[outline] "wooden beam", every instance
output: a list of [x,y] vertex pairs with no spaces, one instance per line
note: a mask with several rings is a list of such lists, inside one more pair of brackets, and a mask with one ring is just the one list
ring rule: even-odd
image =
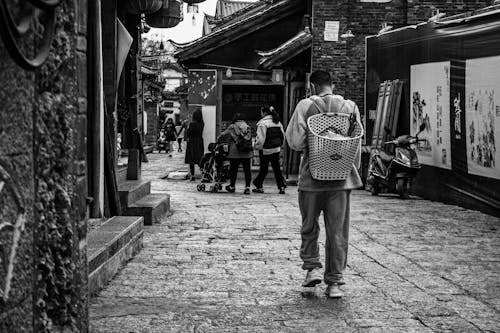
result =
[[271,81],[257,80],[229,80],[225,79],[227,80],[223,80],[223,84],[226,85],[238,85],[263,86],[261,85],[268,86],[283,86],[285,82],[278,84]]

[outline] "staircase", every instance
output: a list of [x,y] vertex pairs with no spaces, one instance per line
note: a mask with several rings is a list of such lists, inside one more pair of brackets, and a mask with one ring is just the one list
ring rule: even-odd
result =
[[144,223],[143,217],[131,216],[116,216],[100,224],[96,227],[88,232],[88,244],[87,249],[88,253],[89,281],[89,292],[91,296],[95,296],[116,274],[124,264],[139,252],[142,246]]
[[121,206],[122,208],[122,215],[129,216],[142,216],[144,219],[144,225],[150,225],[159,222],[160,218],[166,214],[170,208],[170,196],[165,194],[151,194],[151,181],[135,180],[120,180],[118,186]]
[[151,181],[129,181],[121,177],[118,180],[118,185],[122,215],[114,217],[106,221],[96,220],[89,222],[90,229],[88,236],[89,291],[91,296],[95,296],[118,272],[123,265],[137,254],[141,250],[144,230],[144,225],[151,225],[158,222],[170,210],[170,196],[163,194],[151,194]]

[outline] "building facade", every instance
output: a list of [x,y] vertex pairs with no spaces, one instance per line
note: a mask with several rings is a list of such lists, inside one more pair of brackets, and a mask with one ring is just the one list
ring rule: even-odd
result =
[[[334,73],[336,90],[357,103],[362,114],[364,114],[365,60],[365,40],[367,36],[377,35],[383,27],[391,25],[394,29],[405,26],[425,22],[438,11],[447,15],[458,14],[492,5],[493,1],[489,0],[430,1],[426,0],[345,0],[332,1],[328,0],[312,0],[312,21],[313,39],[312,64],[313,70],[322,69]],[[346,36],[349,30],[353,35]]]

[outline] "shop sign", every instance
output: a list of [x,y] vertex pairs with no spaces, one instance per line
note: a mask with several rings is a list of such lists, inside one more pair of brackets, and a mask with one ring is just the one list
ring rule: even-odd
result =
[[337,42],[339,39],[340,22],[338,21],[325,21],[324,37],[324,41],[330,41]]

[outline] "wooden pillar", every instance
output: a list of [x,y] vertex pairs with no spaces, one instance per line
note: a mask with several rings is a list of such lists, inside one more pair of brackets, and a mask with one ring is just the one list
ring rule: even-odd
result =
[[223,92],[223,73],[220,69],[217,72],[217,93],[216,120],[216,136],[220,135],[221,131],[222,121],[222,114]]

